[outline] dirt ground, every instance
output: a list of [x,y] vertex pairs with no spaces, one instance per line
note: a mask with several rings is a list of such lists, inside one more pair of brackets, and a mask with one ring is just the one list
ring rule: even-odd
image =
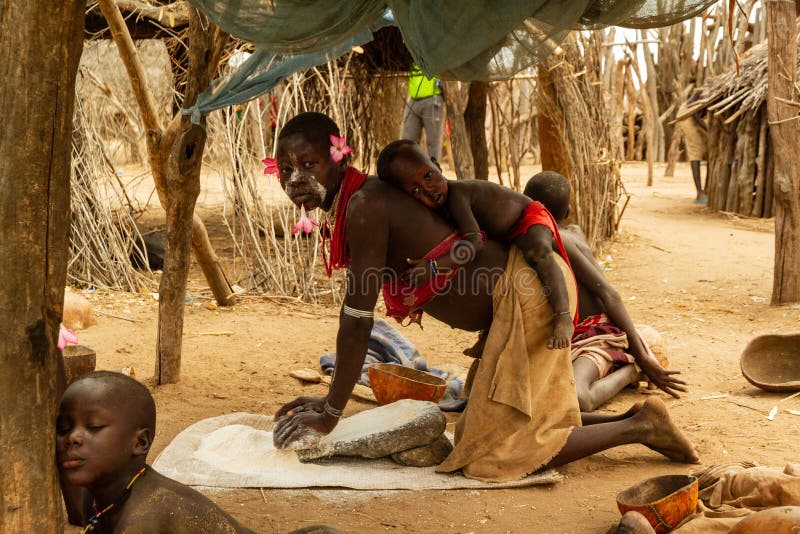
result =
[[[764,417],[785,395],[765,393],[751,386],[740,374],[738,358],[747,341],[760,334],[794,332],[800,330],[800,306],[770,307],[773,257],[773,221],[747,219],[715,213],[695,204],[688,164],[680,164],[675,178],[663,179],[663,167],[656,167],[655,187],[645,187],[645,165],[627,163],[623,168],[624,182],[632,197],[617,237],[598,253],[635,320],[653,325],[667,337],[672,368],[681,370],[691,390],[677,401],[661,393],[627,390],[599,411],[609,413],[624,410],[647,394],[661,394],[677,423],[695,443],[704,465],[746,459],[765,465],[782,465],[787,461],[799,461],[800,417],[781,411],[772,422]],[[554,486],[517,489],[442,491],[263,490],[216,491],[209,496],[248,526],[260,532],[283,532],[323,522],[349,533],[404,532],[479,533],[537,532],[602,533],[618,519],[615,493],[649,476],[686,473],[693,467],[672,463],[644,447],[632,445],[598,454],[560,469],[566,480]],[[180,431],[200,419],[237,411],[270,414],[297,395],[323,395],[325,386],[303,384],[287,375],[292,368],[317,367],[319,355],[333,349],[337,326],[336,309],[245,296],[234,308],[211,310],[200,272],[192,271],[189,289],[195,300],[186,307],[181,383],[153,389],[158,409],[158,428],[151,461]],[[98,369],[134,368],[137,377],[152,386],[158,303],[150,295],[98,292],[90,295],[98,312],[98,324],[80,334],[81,342],[96,349]],[[410,327],[403,330],[432,365],[469,366],[470,359],[460,353],[474,341],[474,334],[454,330],[428,317],[424,331]],[[205,195],[202,208],[220,256],[231,255],[224,228],[216,224],[214,195]],[[800,409],[800,396],[779,404],[780,408]],[[348,414],[369,407],[368,403],[350,401]]]

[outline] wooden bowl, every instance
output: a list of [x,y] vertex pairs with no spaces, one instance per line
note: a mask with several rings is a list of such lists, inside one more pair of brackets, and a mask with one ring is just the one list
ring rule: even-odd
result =
[[698,498],[698,482],[696,478],[688,475],[665,475],[645,480],[617,494],[617,502],[618,508],[623,515],[629,511],[635,511],[645,516],[658,534],[664,534],[675,528],[678,524],[695,511]]
[[428,373],[400,365],[380,363],[371,365],[368,370],[371,386],[379,405],[389,404],[401,399],[412,399],[437,403],[443,396],[447,388],[447,382],[441,378]]
[[792,335],[766,335],[757,337],[750,341],[742,353],[740,359],[741,370],[746,379],[755,386],[768,391],[784,392],[789,391],[800,391],[800,334]]

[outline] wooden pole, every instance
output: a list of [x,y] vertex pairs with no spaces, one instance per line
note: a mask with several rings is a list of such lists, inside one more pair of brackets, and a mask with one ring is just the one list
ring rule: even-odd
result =
[[[540,103],[538,119],[538,138],[540,149],[542,169],[558,172],[564,176],[571,179],[572,175],[566,150],[559,133],[559,126],[557,122],[561,117],[551,117],[541,111],[547,107]],[[541,62],[538,67],[538,89],[541,96],[540,101],[557,101],[548,62]]]
[[774,149],[774,176],[775,253],[772,304],[800,301],[800,156],[797,149],[800,138],[800,119],[797,106],[790,103],[798,101],[798,91],[796,85],[797,39],[795,20],[797,9],[794,0],[765,0],[767,20],[768,52],[768,88],[767,105],[770,135]]
[[[194,207],[200,188],[199,177],[206,137],[204,127],[191,124],[188,116],[176,115],[165,128],[160,124],[154,103],[144,77],[144,70],[119,9],[113,0],[100,0],[99,5],[111,29],[113,38],[128,72],[145,126],[149,162],[160,201],[166,212],[167,243],[164,267],[159,287],[159,319],[155,373],[157,384],[176,383],[180,377],[181,348],[185,293],[192,245],[198,262],[219,305],[232,305],[235,301],[235,296],[208,239],[205,227],[199,217],[194,214]],[[212,72],[216,67],[227,35],[204,19],[194,8],[189,11],[190,20],[188,62],[189,70],[183,103],[185,107],[192,105],[200,91],[208,85]]]
[[469,88],[468,82],[444,81],[444,94],[448,119],[450,126],[450,138],[456,174],[458,179],[475,179],[475,168],[464,118],[464,112],[467,105]]
[[0,215],[0,274],[0,319],[5,337],[0,345],[0,448],[4,466],[0,471],[0,532],[62,533],[64,528],[63,503],[59,489],[55,460],[55,421],[59,393],[56,386],[61,355],[56,345],[66,281],[70,220],[70,160],[76,72],[82,51],[85,2],[70,0],[38,2],[7,0],[0,9],[0,52],[4,73],[0,96]]
[[486,117],[489,82],[475,81],[469,83],[468,101],[464,113],[464,119],[472,153],[476,179],[488,180],[488,149],[486,141]]

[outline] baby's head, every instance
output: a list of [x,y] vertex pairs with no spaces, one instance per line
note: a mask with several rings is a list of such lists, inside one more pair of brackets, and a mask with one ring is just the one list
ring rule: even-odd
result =
[[442,206],[446,202],[448,191],[448,181],[442,174],[438,162],[426,155],[418,144],[409,140],[397,140],[387,145],[379,155],[377,164],[378,178],[399,188],[416,199],[430,209],[436,209]]
[[570,202],[570,184],[566,177],[556,172],[550,171],[543,171],[533,176],[527,183],[524,190],[525,195],[534,200],[541,202],[552,215],[555,220],[560,222],[566,219],[569,214]]
[[131,472],[145,466],[146,458],[155,434],[156,411],[153,397],[144,385],[132,378],[123,374],[109,371],[98,371],[83,376],[68,387],[61,400],[56,424],[57,436],[57,459],[61,476],[72,485],[87,487],[91,492],[93,487],[106,487],[121,477],[130,477]]
[[328,211],[339,187],[347,164],[346,156],[338,162],[333,162],[331,150],[332,146],[331,135],[340,137],[340,130],[334,121],[325,114],[313,112],[304,112],[290,119],[281,130],[278,136],[276,156],[281,186],[296,205],[310,210],[319,207]]

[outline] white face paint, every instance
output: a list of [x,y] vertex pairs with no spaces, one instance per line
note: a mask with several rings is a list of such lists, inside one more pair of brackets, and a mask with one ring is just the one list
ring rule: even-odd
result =
[[318,174],[324,180],[330,171],[331,165],[327,151],[308,145],[304,139],[293,136],[285,140],[282,140],[279,146],[279,166],[284,165],[280,170],[284,179],[282,184],[286,193],[297,206],[304,206],[308,209],[321,207],[329,193],[323,184],[317,179]]

